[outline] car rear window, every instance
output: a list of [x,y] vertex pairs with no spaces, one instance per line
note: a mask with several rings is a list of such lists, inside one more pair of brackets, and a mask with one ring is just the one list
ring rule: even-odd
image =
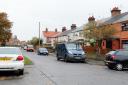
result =
[[33,48],[33,45],[29,45],[26,47],[30,48]]
[[48,50],[45,48],[39,48],[39,50],[46,51]]
[[113,54],[117,51],[111,51],[106,54],[108,54],[112,55]]
[[119,51],[115,54],[117,55],[121,55],[128,56],[128,51]]
[[0,54],[19,54],[20,56],[21,52],[19,48],[18,48],[0,48]]

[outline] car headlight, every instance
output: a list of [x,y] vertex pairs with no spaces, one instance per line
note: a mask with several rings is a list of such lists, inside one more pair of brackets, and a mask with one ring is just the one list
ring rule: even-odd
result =
[[82,55],[85,55],[85,52],[82,52]]
[[68,51],[69,54],[74,54],[70,51]]

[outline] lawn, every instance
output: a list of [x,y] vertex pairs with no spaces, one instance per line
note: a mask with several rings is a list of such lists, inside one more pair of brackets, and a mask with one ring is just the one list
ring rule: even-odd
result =
[[34,63],[26,56],[24,56],[24,64],[27,65],[32,65]]

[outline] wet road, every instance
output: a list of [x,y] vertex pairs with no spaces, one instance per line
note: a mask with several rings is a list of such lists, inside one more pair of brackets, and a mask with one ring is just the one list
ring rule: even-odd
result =
[[62,61],[57,61],[55,56],[54,55],[44,56],[39,56],[35,53],[29,52],[25,52],[24,50],[23,54],[29,56],[29,57],[34,63],[34,65],[26,66],[25,67],[25,74],[24,76],[16,77],[14,75],[12,79],[4,80],[4,78],[0,81],[0,85],[36,85],[128,85],[128,81],[127,83],[128,77],[128,71],[117,71],[106,69],[108,68],[104,66],[94,65],[87,64],[81,63],[66,63]]

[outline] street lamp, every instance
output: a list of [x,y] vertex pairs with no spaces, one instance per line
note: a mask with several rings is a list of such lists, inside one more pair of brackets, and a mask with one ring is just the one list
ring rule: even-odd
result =
[[39,23],[39,48],[40,46],[40,21]]

